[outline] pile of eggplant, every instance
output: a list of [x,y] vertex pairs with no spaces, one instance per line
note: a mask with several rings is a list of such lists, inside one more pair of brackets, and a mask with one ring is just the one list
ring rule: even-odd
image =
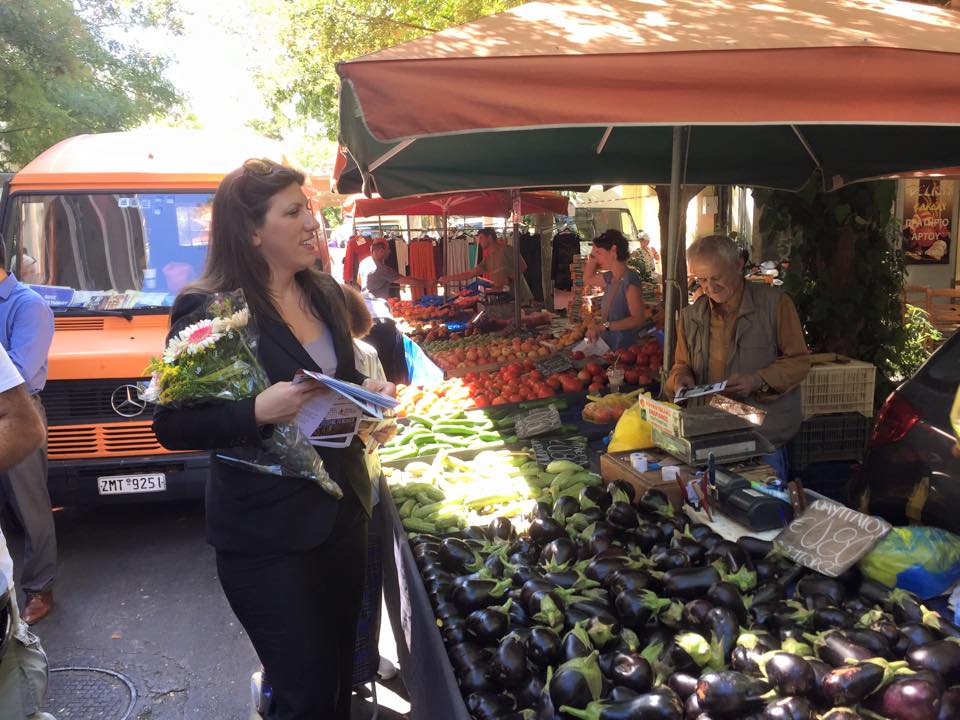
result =
[[813,573],[776,554],[771,544],[751,537],[730,543],[704,525],[688,524],[675,517],[666,497],[652,490],[635,502],[632,486],[615,481],[605,488],[584,487],[578,497],[562,496],[551,506],[540,502],[520,534],[508,518],[497,517],[486,527],[468,527],[453,538],[411,533],[411,545],[469,714],[481,720],[960,720],[960,630],[904,592],[889,590],[851,571],[836,579]]

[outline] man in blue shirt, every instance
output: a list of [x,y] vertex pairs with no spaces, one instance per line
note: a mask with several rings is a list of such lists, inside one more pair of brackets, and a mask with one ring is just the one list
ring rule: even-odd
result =
[[[47,483],[47,449],[45,438],[43,443],[20,463],[11,467],[0,478],[0,488],[24,530],[25,538],[21,581],[27,600],[21,618],[28,624],[36,623],[50,612],[53,602],[52,586],[55,577],[57,550],[54,522]],[[15,276],[6,272],[0,262],[0,342],[23,379],[46,427],[46,418],[39,395],[46,382],[48,353],[53,336],[54,324],[52,312],[40,295],[18,281]]]

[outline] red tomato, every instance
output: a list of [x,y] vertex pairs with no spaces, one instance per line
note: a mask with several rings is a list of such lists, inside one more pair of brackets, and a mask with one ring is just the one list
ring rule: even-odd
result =
[[629,350],[620,350],[620,363],[624,365],[634,365],[637,361],[637,355]]
[[507,404],[510,402],[509,399],[503,396],[498,396],[493,400],[492,405],[498,405]]
[[636,384],[645,386],[652,384],[652,380],[650,376],[642,374],[638,376]]
[[546,379],[546,384],[552,389],[559,389],[561,386],[561,381],[559,375],[552,375]]
[[545,387],[537,390],[537,397],[541,399],[549,398],[553,396],[553,393],[549,387]]
[[603,368],[598,363],[593,362],[586,364],[585,369],[593,376],[599,375],[603,374]]
[[541,371],[537,369],[532,369],[528,376],[531,380],[539,380],[543,379],[543,375]]
[[586,382],[590,381],[592,377],[592,373],[586,369],[581,369],[577,374],[577,378],[582,381]]
[[590,382],[602,385],[606,383],[607,379],[606,375],[593,375]]
[[638,384],[639,373],[635,370],[624,370],[624,379],[627,384],[634,385]]
[[508,399],[510,403],[518,403],[524,400],[523,396],[519,394],[511,394]]
[[478,407],[485,407],[489,405],[488,399],[483,395],[477,395],[474,400],[475,406]]
[[573,351],[571,354],[572,359],[577,360],[582,360],[585,358],[585,354],[581,351]]
[[588,390],[591,394],[596,393],[602,390],[603,386],[600,382],[593,382],[588,386]]

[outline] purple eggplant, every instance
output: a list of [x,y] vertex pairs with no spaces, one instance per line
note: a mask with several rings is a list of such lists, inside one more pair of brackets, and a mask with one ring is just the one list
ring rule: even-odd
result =
[[614,597],[625,590],[640,591],[647,589],[655,591],[659,588],[659,584],[653,577],[643,570],[628,568],[623,568],[607,576],[605,586]]
[[455,618],[442,623],[441,634],[445,645],[454,645],[462,643],[468,640],[468,636],[465,619],[460,618]]
[[543,693],[545,684],[544,681],[538,674],[533,673],[528,675],[524,683],[514,691],[517,707],[519,710],[528,709],[532,709],[536,707]]
[[630,536],[636,540],[638,546],[647,554],[654,545],[658,544],[661,538],[660,530],[657,525],[647,522],[640,522],[636,528],[630,531]]
[[669,515],[672,507],[669,497],[663,491],[651,488],[645,491],[638,501],[638,505],[646,511],[654,513],[664,513]]
[[731,653],[736,645],[739,634],[739,623],[733,611],[725,607],[714,607],[707,612],[703,624],[703,628],[710,638],[719,643],[720,650],[725,663],[729,662]]
[[663,688],[621,701],[610,701],[592,702],[583,709],[561,706],[561,712],[579,720],[683,720],[683,706],[679,699],[668,689]]
[[941,636],[932,629],[925,625],[917,623],[907,623],[899,626],[899,632],[900,636],[895,644],[895,650],[899,655],[904,656],[909,651],[916,647],[926,645],[940,640]]
[[512,582],[515,587],[522,587],[528,580],[543,580],[543,575],[540,568],[536,566],[524,565],[518,565],[514,567],[511,577]]
[[942,693],[940,700],[940,706],[936,720],[955,720],[960,717],[960,684],[949,688]]
[[828,710],[819,716],[819,720],[863,720],[863,718],[860,714],[853,710],[848,708],[833,708]]
[[671,549],[680,550],[684,552],[690,559],[691,564],[697,565],[701,564],[704,558],[706,551],[697,541],[685,536],[679,535],[673,538],[670,543]]
[[888,685],[868,700],[865,706],[890,720],[937,720],[942,702],[941,694],[934,684],[927,680],[909,676],[896,678]]
[[669,570],[663,575],[663,594],[667,597],[691,600],[705,596],[710,587],[721,580],[718,570],[711,566],[692,568],[688,567]]
[[536,543],[541,546],[545,545],[555,539],[567,536],[565,528],[560,522],[548,517],[549,518],[537,518],[531,523],[528,529],[529,537]]
[[864,662],[854,665],[848,665],[831,670],[821,681],[819,689],[820,696],[832,706],[840,706],[853,705],[878,689],[884,679],[884,670],[880,665],[869,662]]
[[627,495],[625,502],[632,503],[636,500],[636,491],[633,485],[623,480],[619,480],[614,480],[607,484],[606,488],[608,493],[612,496],[616,495],[618,492]]
[[649,590],[639,591],[625,590],[616,596],[615,605],[617,613],[624,626],[638,632],[642,631],[644,627],[653,615],[671,604],[669,600],[659,598]]
[[493,692],[500,690],[498,683],[491,676],[488,665],[474,665],[457,672],[457,680],[463,694],[467,694],[486,691]]
[[558,634],[548,627],[533,627],[526,641],[526,649],[527,657],[536,665],[543,668],[554,665],[562,660],[563,656],[562,642]]
[[785,591],[782,585],[777,582],[768,582],[757,586],[752,593],[752,603],[751,608],[760,605],[774,603],[785,598]]
[[724,562],[732,573],[738,573],[744,568],[751,571],[753,570],[753,559],[744,549],[744,548],[736,543],[728,541],[724,541],[717,544],[707,553],[707,557],[710,561],[718,559]]
[[632,505],[626,502],[620,502],[614,501],[606,512],[606,518],[607,522],[616,527],[624,530],[638,527],[639,521],[636,511]]
[[493,656],[492,669],[494,674],[502,686],[509,689],[520,688],[528,676],[525,647],[524,641],[515,633],[511,633],[501,640]]
[[513,600],[509,598],[503,606],[492,606],[479,609],[472,612],[466,617],[466,626],[469,632],[475,636],[480,643],[485,644],[497,643],[509,630],[509,610]]
[[818,657],[834,667],[842,667],[850,660],[864,661],[875,656],[869,649],[848,640],[841,632],[831,632],[819,637],[815,641],[815,649]]
[[812,667],[804,658],[793,654],[782,652],[776,652],[767,662],[765,667],[766,675],[769,681],[780,694],[788,696],[798,695],[807,697],[816,687],[816,676]]
[[720,581],[711,585],[706,594],[706,599],[715,606],[720,606],[728,608],[734,613],[739,623],[745,626],[748,621],[748,617],[742,595],[736,585],[732,583]]
[[565,634],[562,643],[562,655],[564,660],[568,661],[576,658],[589,656],[594,650],[591,640],[581,623],[576,623],[571,630]]
[[606,604],[606,594],[602,590],[597,592],[604,594],[604,601],[596,599],[579,600],[568,605],[564,614],[566,626],[570,627],[579,622],[587,624],[594,619],[612,628],[613,635],[619,633],[621,625],[620,621],[610,606]]
[[701,716],[706,715],[702,710],[699,704],[699,700],[696,692],[693,692],[684,699],[684,717],[688,720],[698,720]]
[[569,537],[563,537],[552,540],[544,546],[540,556],[540,563],[549,566],[551,570],[560,567],[564,567],[577,560],[577,546]]
[[477,554],[465,541],[455,538],[445,538],[441,543],[438,552],[438,558],[442,566],[447,570],[451,572],[461,574],[465,572],[469,566],[477,560]]
[[582,507],[585,499],[604,510],[611,504],[612,500],[609,494],[603,488],[596,486],[585,486],[579,492],[579,500]]
[[640,694],[625,686],[614,686],[606,698],[609,702],[619,702],[630,699],[639,695]]
[[595,651],[589,655],[569,660],[560,665],[551,677],[548,690],[553,707],[558,709],[562,706],[568,706],[574,708],[584,708],[590,703],[599,699],[602,689],[603,682],[602,675],[597,660],[599,654]]
[[661,571],[690,567],[693,563],[690,557],[684,550],[668,548],[657,552],[651,552],[650,559],[656,570]]
[[515,706],[513,698],[506,694],[493,692],[473,692],[467,696],[466,701],[467,708],[473,718],[477,720],[499,720],[504,714],[513,710]]
[[587,565],[584,574],[590,579],[598,582],[604,585],[608,577],[617,571],[626,567],[630,563],[629,559],[623,556],[614,556],[600,557],[598,556]]
[[847,638],[860,646],[865,647],[873,653],[874,657],[890,658],[890,645],[886,637],[879,632],[869,629],[848,629],[843,633]]
[[699,679],[697,676],[691,674],[679,672],[674,672],[669,677],[666,684],[684,701],[689,697],[695,693],[697,684]]
[[769,685],[757,679],[735,671],[721,671],[704,674],[699,680],[696,692],[699,704],[702,710],[719,714],[744,714],[761,706],[763,702],[762,697],[769,689]]
[[760,560],[768,556],[773,549],[773,542],[749,536],[743,536],[735,542],[755,560]]
[[960,644],[950,640],[941,640],[914,648],[907,652],[905,658],[910,668],[915,670],[928,669],[938,673],[949,686],[960,682]]
[[577,499],[567,495],[562,495],[554,502],[552,516],[560,522],[564,522],[570,517],[580,511],[580,504]]
[[516,531],[509,518],[501,517],[495,517],[489,524],[486,529],[488,537],[492,540],[499,539],[499,540],[512,541],[516,536]]
[[764,720],[814,720],[815,716],[815,712],[813,707],[808,700],[802,697],[785,697],[767,705],[762,716]]
[[763,653],[756,649],[749,649],[743,646],[739,645],[733,649],[730,659],[730,665],[731,669],[748,674],[760,674],[761,670],[761,664],[763,660]]
[[468,613],[500,602],[512,584],[510,579],[497,582],[492,580],[469,580],[457,586],[453,590],[451,599],[459,610],[463,613]]
[[599,662],[601,670],[614,686],[625,686],[640,694],[648,692],[652,687],[654,679],[654,673],[648,661],[638,655],[619,652],[612,652],[600,655]]
[[779,567],[775,564],[765,560],[754,560],[754,568],[757,578],[758,584],[762,584],[776,580],[780,574]]
[[811,620],[813,627],[818,631],[822,631],[830,629],[842,629],[853,628],[856,622],[855,618],[844,610],[834,607],[825,607],[814,611]]
[[699,542],[705,549],[708,552],[714,549],[717,545],[725,540],[722,536],[716,533],[710,533],[703,537]]
[[841,606],[847,597],[847,593],[843,584],[835,579],[824,576],[815,575],[811,575],[801,579],[797,584],[796,593],[801,598],[805,598],[812,595],[821,595],[828,598],[833,605],[837,606]]

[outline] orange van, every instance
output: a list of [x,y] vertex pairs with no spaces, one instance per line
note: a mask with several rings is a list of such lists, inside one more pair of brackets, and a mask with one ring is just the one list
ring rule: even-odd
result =
[[141,400],[138,391],[147,380],[143,373],[151,358],[163,352],[169,309],[179,290],[200,275],[206,253],[212,196],[222,176],[251,156],[283,159],[277,143],[254,136],[233,136],[195,131],[146,129],[128,132],[78,136],[63,141],[41,154],[12,178],[0,221],[8,269],[45,296],[55,312],[55,333],[49,357],[49,375],[42,397],[48,420],[49,487],[55,505],[201,496],[208,469],[207,453],[169,452],[159,445],[151,430],[152,409]]

